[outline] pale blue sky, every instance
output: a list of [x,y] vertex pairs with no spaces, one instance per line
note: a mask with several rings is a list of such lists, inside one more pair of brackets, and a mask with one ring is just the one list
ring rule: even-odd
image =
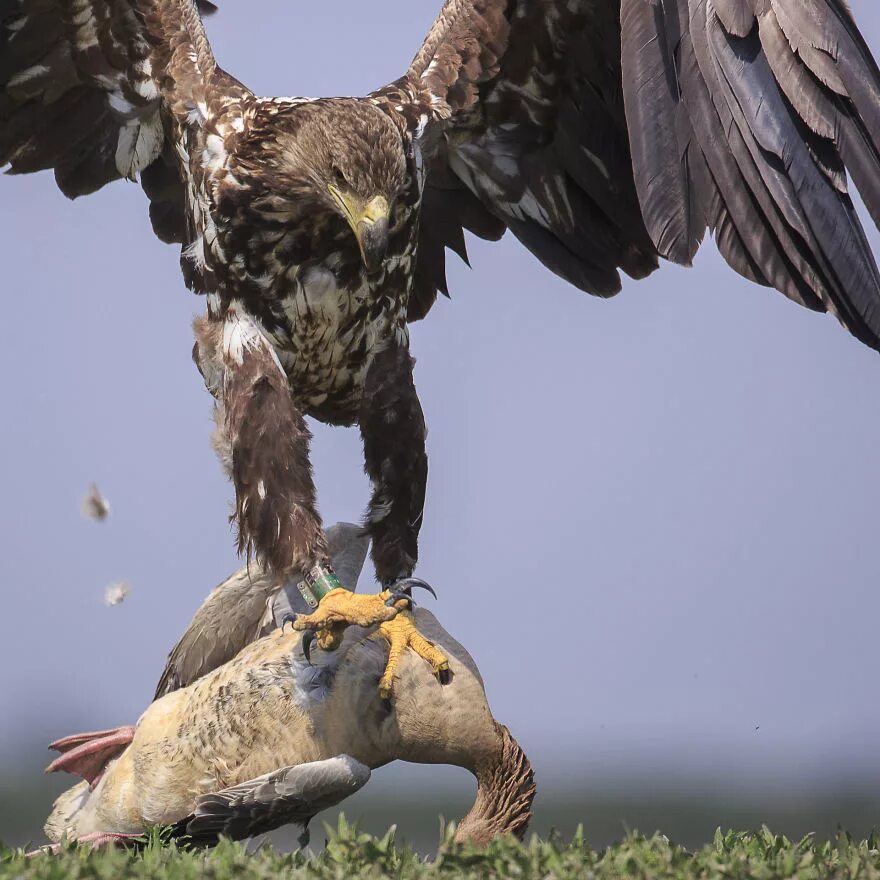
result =
[[[607,303],[578,293],[551,275],[510,238],[498,244],[471,243],[473,271],[451,259],[452,302],[443,301],[412,334],[417,380],[430,430],[431,473],[419,573],[438,588],[437,615],[478,659],[495,713],[521,740],[539,771],[552,776],[567,756],[569,775],[614,773],[628,767],[669,768],[742,778],[765,774],[878,776],[877,624],[880,614],[877,502],[880,485],[880,359],[836,325],[738,277],[706,246],[692,272],[669,266]],[[0,246],[4,267],[4,337],[0,352],[0,392],[5,413],[0,438],[5,502],[0,509],[5,591],[0,627],[0,761],[19,754],[24,730],[51,735],[133,721],[146,706],[167,651],[208,589],[237,566],[228,516],[231,492],[209,447],[210,400],[190,359],[192,317],[203,305],[183,288],[175,250],[152,237],[140,188],[120,183],[72,204],[42,175],[1,180]],[[436,11],[439,0],[387,0],[383,3],[228,1],[209,27],[220,62],[256,91],[267,94],[361,94],[402,73]],[[357,518],[368,499],[357,432],[318,427],[313,448],[325,521]],[[80,518],[79,503],[92,479],[109,495],[114,514],[103,526]],[[869,43],[880,51],[880,11],[872,0],[851,0]],[[133,586],[129,600],[112,610],[101,605],[104,586],[121,578]]]

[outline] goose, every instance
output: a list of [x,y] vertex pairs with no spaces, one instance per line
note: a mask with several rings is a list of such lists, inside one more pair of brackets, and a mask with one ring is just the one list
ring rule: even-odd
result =
[[[401,650],[394,685],[394,702],[382,698],[377,685],[384,673],[392,648],[378,627],[348,626],[334,651],[307,644],[287,622],[299,595],[294,585],[279,586],[268,572],[242,569],[213,590],[170,655],[154,700],[134,726],[74,735],[50,744],[60,754],[47,769],[80,774],[84,779],[58,798],[44,828],[56,851],[66,839],[97,846],[134,841],[154,825],[171,826],[171,836],[196,845],[213,845],[221,835],[241,840],[288,824],[300,825],[305,844],[309,819],[365,786],[373,770],[395,760],[461,766],[474,774],[478,786],[473,806],[457,826],[455,840],[483,845],[499,834],[525,835],[536,789],[528,757],[507,728],[493,718],[480,674],[472,657],[425,607],[411,611],[420,631],[449,658],[450,677],[443,687],[417,654]],[[368,541],[359,526],[340,524],[327,530],[335,566],[355,582],[366,557]]]

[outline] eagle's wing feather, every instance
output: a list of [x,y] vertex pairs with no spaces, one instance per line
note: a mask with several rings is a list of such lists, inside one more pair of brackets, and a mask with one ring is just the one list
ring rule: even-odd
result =
[[[163,240],[185,242],[184,194],[176,157],[176,137],[203,124],[203,110],[213,90],[232,96],[245,90],[217,68],[194,1],[183,0],[0,0],[0,166],[8,165],[8,173],[24,173],[53,168],[59,188],[71,198],[93,192],[114,179],[141,177],[151,201],[151,216],[157,233]],[[214,4],[204,3],[204,11],[211,11]]]
[[[880,274],[847,190],[846,170],[850,172],[876,221],[880,216],[880,71],[841,0],[814,0],[795,4],[778,0],[676,0],[651,8],[642,0],[622,0],[623,78],[637,186],[648,228],[662,256],[688,263],[698,245],[681,219],[695,208],[714,232],[723,256],[738,270],[812,308],[833,312],[854,335],[873,347],[880,347]],[[681,157],[697,159],[700,172],[709,171],[709,186],[695,194],[687,189],[688,165]]]
[[[620,290],[619,267],[634,277],[643,277],[657,267],[657,257],[640,215],[630,166],[617,57],[602,47],[620,38],[614,20],[592,3],[537,2],[494,0],[448,0],[405,77],[384,91],[395,107],[400,106],[416,128],[426,156],[428,197],[422,227],[430,232],[443,193],[430,192],[436,177],[456,179],[457,186],[464,184],[496,222],[485,237],[497,238],[505,226],[550,269],[581,289],[607,297]],[[440,277],[438,261],[419,257],[412,319],[424,313],[426,278]]]
[[[830,311],[861,340],[880,349],[880,274],[847,190],[848,171],[876,221],[880,221],[880,73],[843,0],[468,0],[448,0],[405,77],[380,93],[405,115],[425,154],[428,211],[457,215],[444,203],[444,187],[432,192],[434,176],[462,184],[553,271],[590,293],[605,296],[620,290],[618,268],[637,278],[650,272],[660,257],[688,265],[710,229],[723,256],[736,271],[814,309]],[[435,255],[417,276],[416,318],[421,316],[437,294],[424,292],[440,276]],[[447,247],[459,242],[463,223],[443,234]]]

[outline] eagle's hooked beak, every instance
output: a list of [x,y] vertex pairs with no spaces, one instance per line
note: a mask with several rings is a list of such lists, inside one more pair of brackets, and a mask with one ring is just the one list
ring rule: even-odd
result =
[[380,194],[364,202],[350,194],[344,194],[331,184],[329,191],[353,230],[359,246],[363,262],[368,272],[372,274],[380,269],[384,260],[388,245],[390,206],[386,198]]

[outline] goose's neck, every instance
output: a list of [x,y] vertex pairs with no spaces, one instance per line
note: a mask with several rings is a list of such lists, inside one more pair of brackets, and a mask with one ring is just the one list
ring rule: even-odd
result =
[[496,724],[496,729],[499,736],[499,748],[491,756],[477,764],[473,771],[479,783],[475,801],[469,813],[459,823],[455,837],[456,841],[484,845],[497,835],[512,834],[521,839],[525,833],[532,814],[532,805],[535,795],[535,784],[531,766],[526,755],[505,726]]

